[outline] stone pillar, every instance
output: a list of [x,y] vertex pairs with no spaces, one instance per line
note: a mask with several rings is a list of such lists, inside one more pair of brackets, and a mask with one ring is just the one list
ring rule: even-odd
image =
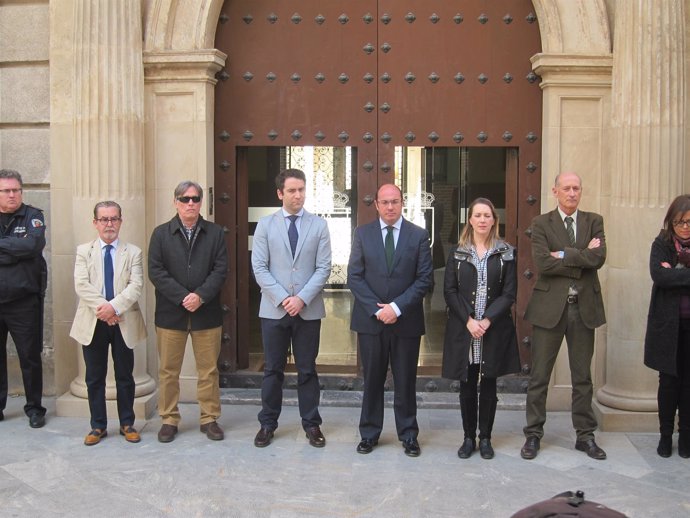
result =
[[[216,199],[211,190],[214,184],[214,89],[216,82],[215,74],[224,66],[226,55],[214,49],[180,51],[165,50],[150,51],[144,54],[146,123],[145,130],[145,168],[147,175],[147,221],[149,233],[158,225],[174,217],[173,190],[181,180],[192,180],[198,182],[205,190],[202,208],[203,218],[214,220],[212,204]],[[197,373],[192,348],[188,343],[180,377],[180,402],[196,402]],[[149,284],[147,313],[149,326],[149,334],[155,341],[154,313],[155,299],[153,287]],[[155,353],[148,358],[151,365],[157,365],[157,357]]]
[[[532,58],[534,71],[542,78],[541,85],[543,92],[543,120],[541,213],[555,209],[556,201],[551,191],[556,174],[563,171],[575,171],[582,177],[583,187],[582,209],[599,213],[607,219],[608,191],[606,161],[608,141],[605,125],[610,109],[611,71],[612,59],[609,54],[538,54]],[[547,404],[549,410],[570,410],[572,387],[566,347],[562,346],[556,363],[549,388]],[[593,363],[593,379],[595,387],[604,384],[603,367],[606,345],[605,328],[599,328],[596,333],[595,352]],[[602,286],[606,287],[606,267],[598,272]]]
[[656,394],[658,379],[656,373],[643,365],[643,346],[651,285],[648,263],[651,243],[658,234],[670,201],[682,192],[685,163],[684,119],[685,115],[685,90],[684,72],[685,44],[683,0],[640,0],[636,2],[616,2],[612,107],[612,152],[609,166],[612,190],[610,214],[606,225],[616,232],[607,232],[609,281],[607,293],[608,341],[606,364],[606,385],[597,392],[600,427],[606,430],[653,431],[658,429]]
[[[67,106],[55,98],[65,116],[66,125],[55,128],[63,146],[61,160],[69,160],[70,169],[61,168],[61,181],[53,195],[63,217],[71,219],[71,252],[64,251],[64,263],[74,262],[74,245],[94,239],[92,207],[100,200],[115,200],[122,206],[123,216],[121,239],[131,242],[146,250],[147,238],[145,205],[143,140],[144,96],[142,50],[141,2],[137,0],[120,0],[116,2],[97,0],[77,0],[52,6],[53,25],[62,39],[65,62],[56,61],[55,69],[67,65],[71,74],[61,77],[69,83],[53,83],[53,95],[57,98],[62,90],[69,100]],[[155,402],[155,383],[147,371],[147,347],[135,348],[134,376],[136,384],[135,412],[138,418],[145,418],[153,410]],[[80,346],[75,346],[75,360],[78,364],[78,374],[70,386],[70,393],[60,398],[57,405],[58,415],[88,415],[87,393],[84,378],[85,368]],[[116,418],[115,385],[111,361],[108,375],[106,393],[109,415]],[[71,268],[59,271],[60,277],[68,277],[70,282],[60,279],[64,289],[71,283]],[[58,29],[61,21],[73,30]],[[146,307],[145,297],[141,298],[142,307]]]

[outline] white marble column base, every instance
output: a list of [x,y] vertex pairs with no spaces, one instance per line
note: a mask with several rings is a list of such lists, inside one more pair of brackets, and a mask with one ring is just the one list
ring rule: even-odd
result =
[[[84,417],[89,418],[90,414],[88,400],[74,395],[69,391],[56,399],[56,415],[62,417]],[[137,420],[144,420],[149,419],[157,414],[157,390],[142,396],[135,398],[134,403],[135,416]],[[106,403],[108,417],[109,421],[118,422],[117,400],[107,400]]]
[[605,432],[648,433],[654,433],[659,431],[658,412],[648,412],[621,410],[608,407],[595,400],[593,404],[594,411],[600,430]]

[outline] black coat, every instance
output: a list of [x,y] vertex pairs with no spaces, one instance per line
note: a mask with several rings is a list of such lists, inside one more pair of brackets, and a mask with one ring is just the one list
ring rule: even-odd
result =
[[[678,262],[677,253],[673,244],[660,235],[653,242],[650,255],[650,272],[653,283],[650,302],[644,348],[644,364],[652,369],[675,376],[677,375],[677,352],[680,316],[679,311],[681,294],[690,295],[690,268],[675,268]],[[669,263],[673,268],[665,268],[661,266],[662,261]]]
[[[155,310],[155,325],[165,329],[197,331],[221,326],[223,317],[220,299],[220,294],[228,269],[228,257],[223,230],[219,225],[199,218],[197,226],[197,232],[190,247],[183,232],[180,218],[176,216],[169,221],[155,228],[151,237],[148,256],[149,277],[155,288],[156,303]],[[195,312],[189,312],[182,305],[183,299],[192,292],[200,296],[204,302]]]
[[[516,298],[517,283],[516,279],[515,248],[500,241],[498,246],[487,260],[487,299],[484,317],[490,320],[491,324],[483,338],[481,371],[483,376],[493,378],[520,371],[520,366],[516,332],[511,313],[511,308]],[[442,373],[444,378],[466,381],[472,337],[466,326],[469,317],[474,315],[477,281],[477,270],[468,252],[462,249],[454,248],[450,253],[445,270],[444,287],[444,294],[447,306],[448,319],[445,333]]]

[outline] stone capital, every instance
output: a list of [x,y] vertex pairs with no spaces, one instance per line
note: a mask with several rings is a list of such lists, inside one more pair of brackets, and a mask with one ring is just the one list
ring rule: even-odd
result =
[[224,67],[228,55],[216,49],[207,49],[203,50],[192,50],[183,52],[171,51],[161,51],[145,52],[143,58],[145,79],[145,83],[159,82],[182,81],[205,82],[215,85],[217,81],[215,74]]

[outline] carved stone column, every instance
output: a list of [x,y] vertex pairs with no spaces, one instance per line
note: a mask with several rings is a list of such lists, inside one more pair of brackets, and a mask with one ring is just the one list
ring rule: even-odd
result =
[[609,170],[611,177],[611,208],[607,226],[609,280],[607,294],[608,341],[606,364],[606,384],[597,393],[600,426],[607,430],[656,430],[658,426],[656,414],[657,374],[643,365],[643,346],[651,285],[648,263],[651,244],[658,233],[670,201],[682,192],[685,163],[684,123],[686,90],[684,76],[685,37],[684,28],[685,16],[683,0],[640,0],[636,2],[616,2],[612,107],[612,151]]
[[[96,0],[76,0],[70,3],[51,6],[54,28],[64,21],[67,28],[57,32],[58,47],[62,46],[62,66],[68,65],[71,74],[62,77],[69,83],[53,82],[51,96],[64,115],[66,124],[55,129],[65,147],[62,152],[71,164],[70,170],[60,169],[60,187],[53,194],[62,210],[62,217],[71,218],[72,245],[85,242],[95,238],[92,208],[100,200],[115,200],[122,206],[123,216],[121,239],[131,242],[146,251],[145,205],[143,140],[144,96],[142,49],[141,2],[137,0],[119,0],[115,2]],[[136,384],[135,412],[140,419],[145,417],[154,409],[156,384],[147,371],[147,347],[135,348],[134,376]],[[84,378],[85,368],[80,346],[76,346],[74,362],[78,362],[78,374],[70,386],[70,393],[58,399],[58,415],[88,415],[87,393]],[[114,375],[111,361],[107,381],[106,394],[110,417],[116,416]],[[69,102],[61,102],[58,97],[62,90]],[[72,247],[71,261],[73,265],[74,252]]]

